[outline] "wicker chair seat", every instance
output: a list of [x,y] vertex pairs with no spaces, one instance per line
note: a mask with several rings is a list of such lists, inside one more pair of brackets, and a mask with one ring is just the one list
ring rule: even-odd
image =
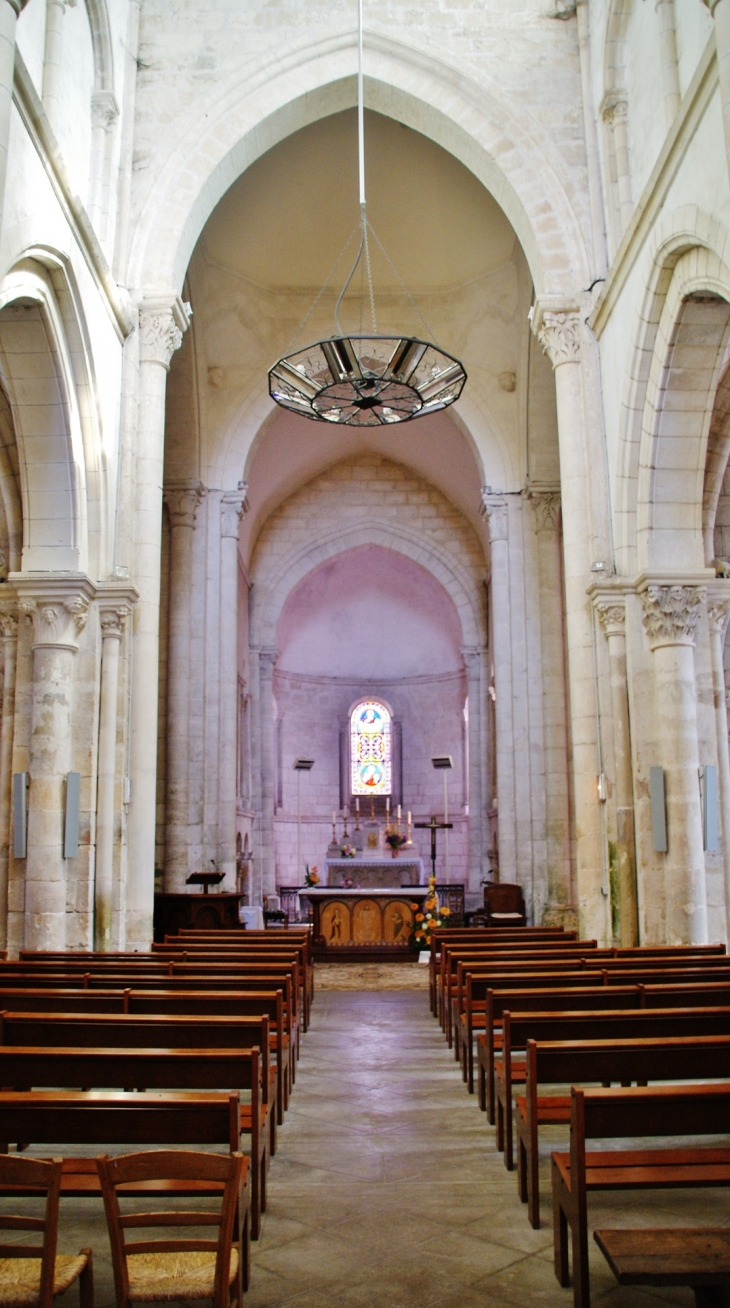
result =
[[[42,1259],[38,1258],[0,1258],[0,1308],[35,1308],[39,1301]],[[77,1255],[58,1255],[55,1260],[55,1268],[53,1292],[54,1296],[64,1293],[85,1268],[88,1260],[85,1254]]]
[[[215,1252],[182,1251],[127,1255],[130,1300],[169,1301],[186,1298],[211,1298],[213,1294],[216,1259]],[[233,1284],[238,1274],[238,1250],[233,1246],[231,1253],[229,1283]]]

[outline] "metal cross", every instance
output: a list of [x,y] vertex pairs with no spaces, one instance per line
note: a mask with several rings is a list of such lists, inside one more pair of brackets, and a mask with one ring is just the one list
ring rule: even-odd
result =
[[433,815],[429,823],[415,823],[414,827],[420,829],[426,829],[431,831],[431,849],[430,854],[432,865],[432,876],[436,879],[436,832],[439,830],[446,830],[454,828],[451,822],[438,823]]

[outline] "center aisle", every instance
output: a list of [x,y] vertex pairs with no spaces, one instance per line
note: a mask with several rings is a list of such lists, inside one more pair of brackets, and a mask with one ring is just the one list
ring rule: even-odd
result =
[[438,1026],[428,1012],[428,994],[424,991],[341,992],[317,990],[310,1031],[303,1042],[295,1089],[269,1177],[269,1205],[260,1242],[253,1246],[253,1276],[244,1308],[268,1308],[285,1303],[294,1308],[485,1308],[485,1302],[524,1305],[531,1300],[568,1307],[573,1297],[558,1287],[552,1268],[551,1230],[531,1231],[517,1200],[514,1175],[507,1174],[496,1154],[482,1114],[466,1094]]

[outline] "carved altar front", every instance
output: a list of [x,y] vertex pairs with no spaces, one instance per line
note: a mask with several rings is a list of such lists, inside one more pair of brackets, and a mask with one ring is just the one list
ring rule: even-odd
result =
[[412,904],[421,902],[429,892],[427,887],[408,887],[405,894],[400,887],[383,888],[378,890],[346,889],[318,887],[300,891],[300,896],[309,900],[313,906],[313,942],[316,948],[330,954],[358,951],[366,954],[370,949],[376,957],[384,950],[408,950],[413,931],[415,910]]

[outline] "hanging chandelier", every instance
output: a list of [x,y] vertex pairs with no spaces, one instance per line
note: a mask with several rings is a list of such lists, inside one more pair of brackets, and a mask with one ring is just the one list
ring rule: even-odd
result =
[[[282,407],[309,419],[356,427],[370,427],[400,423],[446,408],[459,398],[468,375],[460,361],[433,343],[413,336],[378,334],[370,257],[369,233],[372,233],[429,334],[430,330],[367,218],[365,194],[362,0],[358,0],[358,139],[360,211],[360,243],[355,261],[339,296],[334,313],[336,334],[280,358],[269,371],[269,394]],[[364,265],[367,274],[372,332],[343,334],[338,311],[358,266]],[[323,286],[312,310],[325,290]]]

